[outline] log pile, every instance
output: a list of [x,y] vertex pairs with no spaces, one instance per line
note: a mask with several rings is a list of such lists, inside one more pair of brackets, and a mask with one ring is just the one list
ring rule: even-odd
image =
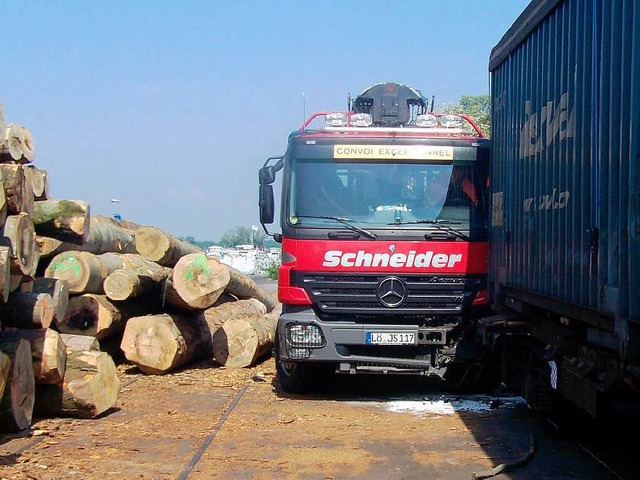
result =
[[158,228],[91,214],[90,206],[82,200],[62,200],[51,197],[47,172],[34,166],[35,150],[32,134],[26,127],[5,122],[0,104],[0,431],[16,432],[29,428],[34,416],[67,416],[81,418],[94,418],[115,407],[120,387],[115,358],[122,358],[146,374],[162,375],[201,360],[212,359],[212,364],[238,368],[252,366],[270,353],[280,308],[276,297],[267,293],[248,276],[204,253],[201,249]]

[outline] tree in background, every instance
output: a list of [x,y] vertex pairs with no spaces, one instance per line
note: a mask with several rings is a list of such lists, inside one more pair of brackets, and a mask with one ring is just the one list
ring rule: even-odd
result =
[[463,95],[456,105],[446,104],[442,107],[442,110],[447,113],[464,113],[473,119],[487,138],[491,136],[490,114],[491,110],[491,104],[490,95]]
[[273,240],[257,227],[252,225],[248,227],[244,226],[235,227],[224,233],[220,242],[208,241],[198,241],[192,236],[184,237],[176,237],[182,240],[186,241],[205,250],[207,247],[217,245],[225,247],[234,247],[238,245],[252,245],[262,247],[268,247],[279,246],[279,244]]
[[189,236],[184,238],[178,237],[181,240],[183,240],[191,244],[199,247],[203,250],[204,250],[208,247],[214,245],[216,245],[216,242],[210,241],[201,241],[195,240],[194,236]]
[[238,245],[247,245],[262,246],[266,238],[266,235],[263,231],[252,225],[253,226],[237,226],[225,232],[220,240],[219,245],[227,247],[234,247]]

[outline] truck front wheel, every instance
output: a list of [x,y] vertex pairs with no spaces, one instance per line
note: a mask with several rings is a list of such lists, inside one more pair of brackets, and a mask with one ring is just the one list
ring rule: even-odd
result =
[[298,362],[285,362],[278,358],[277,357],[276,362],[277,377],[279,384],[283,391],[290,393],[305,393],[310,390],[311,384],[310,365]]
[[275,351],[275,358],[277,378],[281,389],[288,393],[306,393],[319,390],[325,384],[329,365],[307,362],[295,362],[283,360],[279,352],[278,340],[276,338]]

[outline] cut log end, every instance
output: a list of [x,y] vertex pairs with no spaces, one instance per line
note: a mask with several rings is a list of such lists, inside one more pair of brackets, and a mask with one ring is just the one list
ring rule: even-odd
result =
[[35,396],[35,383],[30,342],[25,339],[19,339],[14,345],[15,349],[9,354],[12,360],[8,380],[0,404],[0,430],[10,432],[22,431],[30,427],[32,420]]
[[121,319],[120,313],[113,304],[111,304],[105,296],[94,294],[82,294],[69,299],[66,313],[62,320],[56,320],[57,327],[60,332],[70,334],[95,336],[98,340],[103,339],[110,328],[115,328],[114,323],[120,323]]
[[212,335],[203,314],[198,311],[186,314],[166,314],[148,315],[130,318],[126,325],[121,344],[121,349],[128,360],[138,366],[141,371],[146,374],[163,374],[194,361],[212,357]]
[[10,372],[11,363],[11,359],[7,355],[0,351],[0,398],[2,398],[9,376]]
[[169,301],[178,300],[172,303],[176,306],[183,304],[194,309],[205,309],[211,307],[225,290],[230,280],[228,267],[215,259],[207,256],[203,253],[192,253],[184,256],[179,260],[173,269],[171,277],[171,282],[167,285]]
[[171,247],[171,237],[160,229],[155,227],[145,227],[140,229],[136,233],[136,245],[138,253],[151,261],[158,262],[162,261]]
[[66,348],[67,353],[71,352],[88,351],[101,351],[100,342],[93,336],[61,333],[60,337]]
[[129,321],[123,335],[120,347],[128,360],[136,364],[141,371],[146,374],[162,374],[171,369],[178,350],[178,344],[176,340],[175,328],[172,322],[160,317],[152,316],[135,317]]
[[52,259],[45,271],[45,277],[49,278],[53,278],[66,281],[70,292],[75,293],[80,293],[84,291],[85,287],[89,282],[90,273],[91,269],[83,257],[79,252],[63,252]]
[[213,337],[213,355],[217,363],[228,367],[239,368],[252,366],[262,357],[269,353],[274,341],[277,319],[276,315],[267,314],[259,317],[236,318],[228,320],[217,330]]
[[[75,400],[76,416],[84,418],[92,418],[103,413],[115,405],[120,387],[120,383],[114,361],[106,352],[96,351],[84,351],[69,353],[69,374],[65,376],[66,387]],[[96,372],[92,375],[87,375],[83,370],[92,369]]]
[[36,410],[38,415],[52,417],[68,416],[76,418],[94,418],[114,407],[119,393],[120,383],[114,361],[108,353],[100,351],[80,351],[78,352],[68,352],[67,365],[63,383],[55,385],[38,385],[36,401]]
[[111,300],[122,301],[127,299],[133,296],[138,278],[135,274],[135,272],[124,270],[112,272],[105,280],[104,283],[104,290],[106,294]]

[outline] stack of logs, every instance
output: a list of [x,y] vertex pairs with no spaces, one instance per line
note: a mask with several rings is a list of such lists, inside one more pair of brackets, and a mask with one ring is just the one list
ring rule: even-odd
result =
[[271,352],[280,308],[276,297],[267,293],[249,277],[203,252],[200,248],[153,227],[90,214],[89,204],[78,200],[59,200],[50,197],[47,172],[31,165],[34,157],[33,142],[27,128],[4,123],[0,105],[0,294],[0,431],[14,432],[30,428],[33,417],[69,416],[79,418],[93,418],[114,407],[121,386],[115,366],[118,360],[135,365],[145,374],[163,374],[200,360],[213,359],[217,364],[232,367],[251,367]]

